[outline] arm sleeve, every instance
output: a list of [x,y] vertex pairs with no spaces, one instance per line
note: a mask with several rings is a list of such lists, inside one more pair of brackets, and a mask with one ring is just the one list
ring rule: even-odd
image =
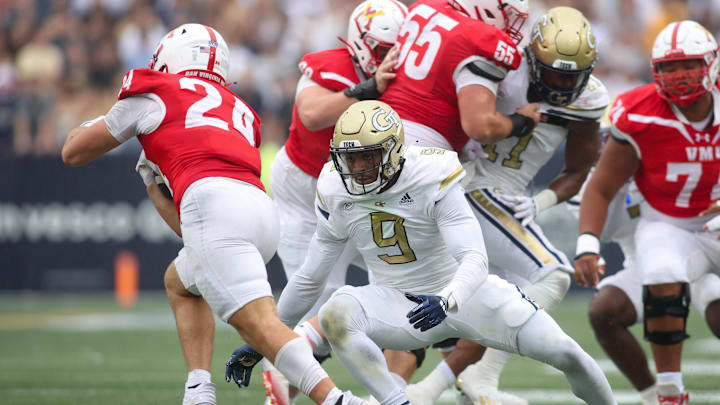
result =
[[495,94],[497,94],[497,89],[500,83],[506,76],[508,72],[505,68],[499,66],[492,61],[478,55],[467,59],[460,63],[453,74],[453,79],[457,93],[462,88],[469,85],[477,84],[485,86]]
[[345,241],[336,239],[323,222],[318,222],[317,229],[310,242],[305,261],[300,269],[291,277],[283,291],[278,302],[278,311],[281,321],[292,328],[296,325],[305,314],[310,310],[322,293],[331,270],[344,249]]
[[109,131],[116,140],[122,143],[138,135],[150,133],[156,130],[163,121],[166,112],[165,107],[161,100],[153,94],[142,94],[144,95],[133,96],[117,101],[106,115],[104,120]]
[[481,229],[464,196],[462,187],[454,186],[443,198],[436,202],[434,212],[437,223],[443,239],[448,249],[460,265],[452,281],[440,294],[446,298],[453,297],[456,306],[450,308],[451,312],[457,311],[475,292],[486,281],[488,274],[488,267],[487,254]]

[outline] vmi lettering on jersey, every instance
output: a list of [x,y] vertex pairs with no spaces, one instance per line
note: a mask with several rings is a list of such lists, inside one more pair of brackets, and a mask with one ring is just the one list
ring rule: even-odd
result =
[[[702,147],[687,147],[685,148],[688,160],[689,161],[707,161],[720,160],[720,146],[706,146]],[[708,137],[710,135],[706,134]]]

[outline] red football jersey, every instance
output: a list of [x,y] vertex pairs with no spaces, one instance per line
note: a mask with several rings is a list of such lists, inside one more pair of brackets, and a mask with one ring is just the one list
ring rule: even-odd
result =
[[621,94],[616,100],[609,113],[613,136],[620,140],[630,142],[635,149],[640,161],[640,166],[634,177],[638,188],[651,206],[662,213],[674,217],[695,217],[713,201],[720,198],[720,96],[720,92],[713,90],[714,104],[715,108],[713,122],[705,129],[701,131],[696,130],[683,118],[675,114],[669,103],[662,99],[657,93],[655,84],[649,84]]
[[136,95],[152,93],[161,101],[166,111],[163,121],[155,131],[137,136],[148,159],[157,164],[169,183],[178,212],[183,193],[194,181],[207,177],[224,177],[236,179],[255,185],[264,191],[260,178],[261,164],[258,148],[261,140],[261,121],[255,111],[228,89],[214,82],[193,77],[158,72],[150,69],[135,69],[126,73],[118,98],[122,99]]
[[[329,157],[329,147],[333,134],[334,126],[315,131],[308,130],[300,120],[296,104],[293,108],[291,125],[289,129],[289,137],[285,144],[285,148],[289,158],[297,166],[306,173],[317,178]],[[340,48],[308,54],[303,57],[299,65],[302,72],[312,80],[321,86],[334,91],[341,91],[356,84],[360,81],[351,56],[346,48]]]
[[511,39],[507,34],[484,22],[467,17],[450,7],[447,0],[419,0],[410,6],[408,15],[399,33],[397,43],[400,47],[399,65],[396,69],[397,76],[380,99],[392,106],[402,119],[422,124],[433,129],[446,138],[455,151],[459,153],[469,139],[461,128],[455,84],[452,76],[459,72],[458,67],[481,57],[506,70],[518,69],[522,56]]

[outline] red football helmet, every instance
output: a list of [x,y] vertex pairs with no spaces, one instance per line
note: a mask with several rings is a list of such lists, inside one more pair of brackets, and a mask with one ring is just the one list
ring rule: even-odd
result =
[[[671,23],[660,32],[656,39],[652,50],[651,61],[655,80],[659,95],[666,100],[680,106],[690,106],[702,95],[709,91],[716,85],[720,63],[718,56],[718,45],[712,34],[697,22],[686,20]],[[667,62],[696,60],[702,64],[699,68],[687,70],[668,70]]]

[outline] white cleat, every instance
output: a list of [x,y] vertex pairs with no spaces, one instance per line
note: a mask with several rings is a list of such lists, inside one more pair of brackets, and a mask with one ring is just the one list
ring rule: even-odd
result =
[[216,395],[215,384],[211,383],[201,383],[192,387],[186,387],[182,405],[216,405]]
[[482,394],[478,396],[477,400],[473,401],[473,405],[529,405],[528,401],[522,398],[515,395],[500,391],[496,390],[492,390],[483,392]]
[[405,387],[405,393],[411,405],[434,405],[437,401],[439,399],[439,395],[435,396],[428,394],[427,390],[423,390],[419,384],[410,384]]

